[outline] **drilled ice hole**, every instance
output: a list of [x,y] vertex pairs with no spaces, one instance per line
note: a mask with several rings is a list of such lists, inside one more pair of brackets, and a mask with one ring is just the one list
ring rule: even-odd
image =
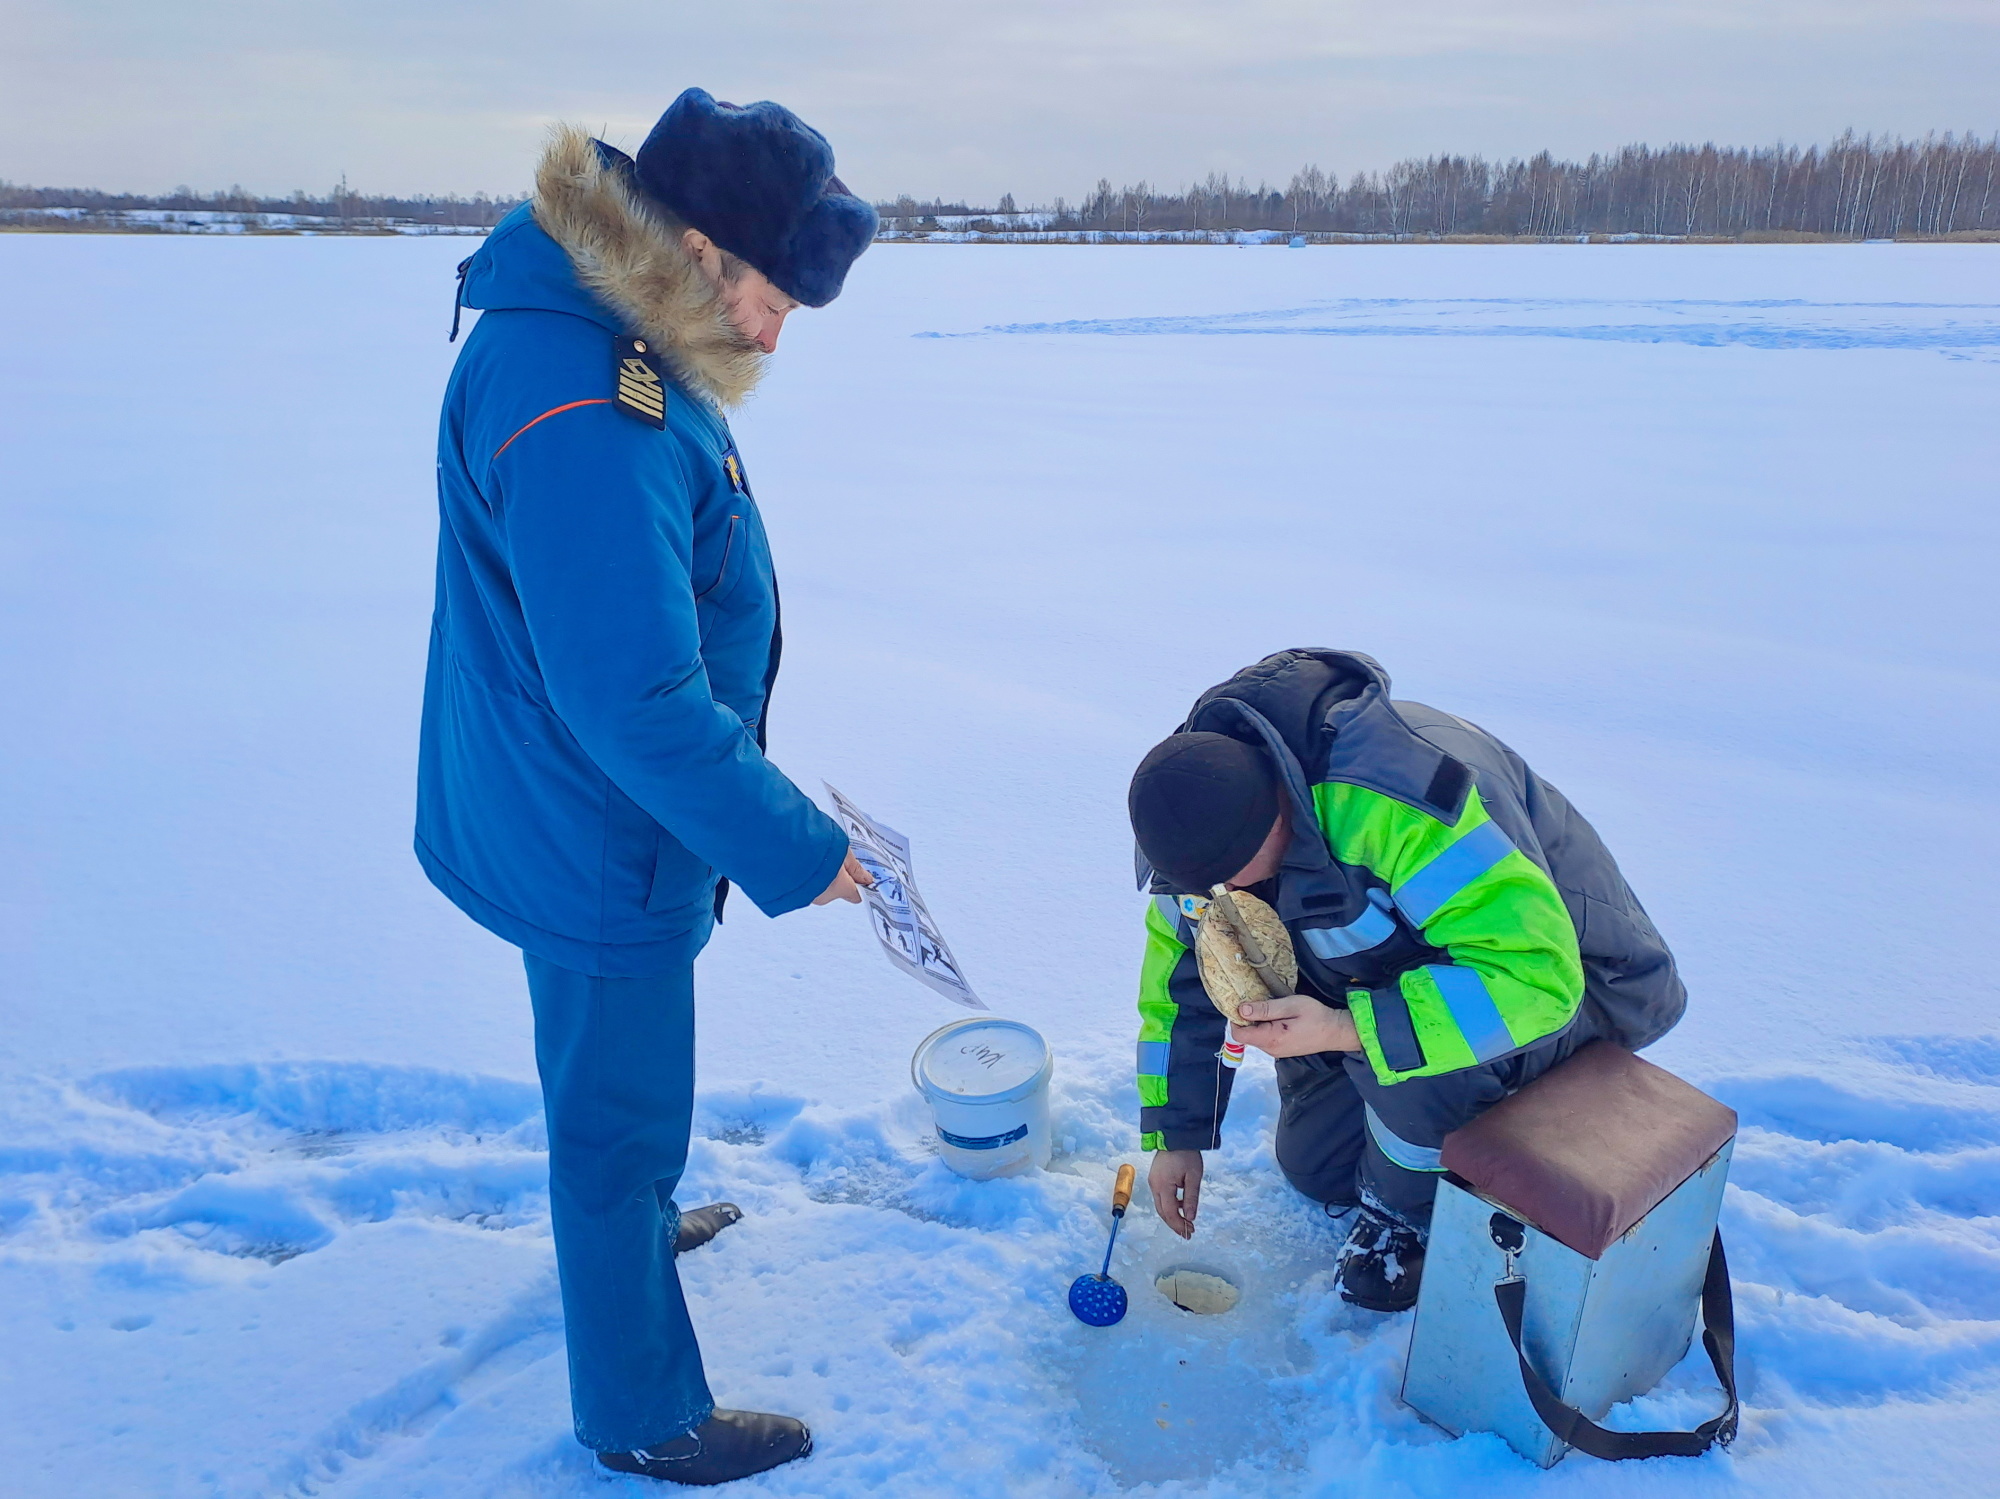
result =
[[1170,1268],[1155,1279],[1155,1289],[1181,1310],[1201,1315],[1218,1315],[1232,1310],[1242,1297],[1239,1287],[1227,1278],[1211,1270],[1193,1267]]

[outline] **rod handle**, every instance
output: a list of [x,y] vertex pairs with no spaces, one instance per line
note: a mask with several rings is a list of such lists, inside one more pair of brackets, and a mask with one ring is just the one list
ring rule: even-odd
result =
[[1132,1164],[1126,1162],[1119,1167],[1116,1177],[1112,1199],[1112,1212],[1117,1215],[1122,1215],[1128,1207],[1134,1189],[1136,1170]]

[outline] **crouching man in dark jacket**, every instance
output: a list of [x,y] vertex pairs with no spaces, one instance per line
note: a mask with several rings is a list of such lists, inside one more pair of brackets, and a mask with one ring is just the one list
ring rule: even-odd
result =
[[[1204,1150],[1216,1148],[1234,1074],[1226,1038],[1274,1056],[1282,1105],[1274,1150],[1290,1183],[1337,1215],[1357,1210],[1339,1265],[1343,1298],[1380,1311],[1403,1310],[1415,1301],[1444,1136],[1597,1037],[1638,1050],[1677,1022],[1686,1000],[1671,954],[1590,824],[1504,744],[1467,722],[1418,703],[1391,701],[1386,673],[1364,654],[1297,649],[1270,656],[1201,696],[1183,727],[1144,757],[1131,786],[1129,810],[1153,894],[1141,986],[1138,1081],[1152,1195],[1159,1217],[1185,1238],[1195,1227]],[[1294,941],[1299,993],[1243,1008],[1233,1032],[1203,989],[1192,947],[1206,892],[1219,883],[1254,893],[1272,904]]]
[[764,756],[765,714],[779,658],[778,602],[765,530],[723,411],[750,390],[789,310],[828,303],[874,232],[875,213],[839,184],[825,139],[774,103],[737,108],[690,89],[672,105],[632,160],[574,128],[557,131],[538,169],[533,201],[507,217],[462,269],[462,303],[482,310],[446,391],[438,459],[442,528],[420,757],[416,852],[433,883],[477,922],[524,950],[548,1127],[552,1223],[564,1306],[576,1435],[610,1469],[693,1484],[723,1483],[804,1455],[811,1438],[795,1419],[715,1409],[673,1260],[738,1216],[726,1203],[681,1214],[672,1198],[689,1150],[694,1058],[693,961],[710,934],[728,878],[770,916],[860,893],[843,832]]

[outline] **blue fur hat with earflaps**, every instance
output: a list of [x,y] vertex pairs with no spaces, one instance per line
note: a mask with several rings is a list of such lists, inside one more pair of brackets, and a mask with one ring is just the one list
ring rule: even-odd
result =
[[823,307],[838,295],[849,267],[875,237],[878,216],[869,204],[851,194],[834,174],[834,155],[827,140],[783,106],[767,101],[741,106],[719,102],[701,88],[689,88],[667,109],[637,153],[632,174],[639,189],[723,248],[761,272],[781,290],[806,306]]

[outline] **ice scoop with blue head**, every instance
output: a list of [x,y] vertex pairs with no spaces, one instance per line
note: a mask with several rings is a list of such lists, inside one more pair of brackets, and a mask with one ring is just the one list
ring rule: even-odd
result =
[[1102,1327],[1113,1325],[1123,1319],[1129,1309],[1125,1288],[1108,1274],[1118,1232],[1132,1195],[1136,1173],[1133,1164],[1125,1163],[1118,1168],[1112,1200],[1112,1226],[1102,1268],[1099,1273],[1080,1276],[1073,1282],[1068,1295],[1069,1306],[1078,1319],[1088,1325]]

